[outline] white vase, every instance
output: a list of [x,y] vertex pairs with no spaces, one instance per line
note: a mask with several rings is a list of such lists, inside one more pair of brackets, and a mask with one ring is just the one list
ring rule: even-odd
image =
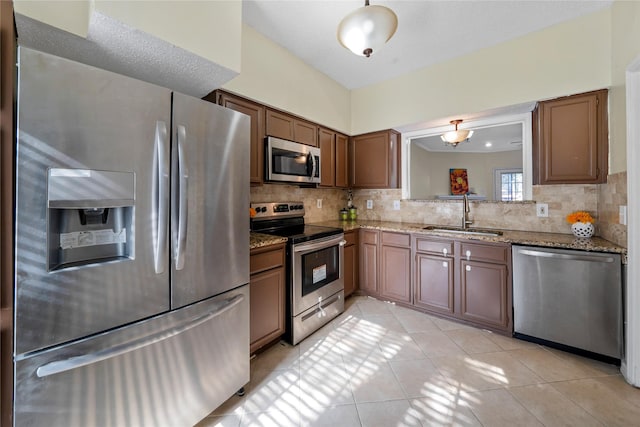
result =
[[595,229],[592,223],[588,222],[577,222],[572,224],[571,228],[573,233],[576,237],[585,238],[589,238],[594,235]]

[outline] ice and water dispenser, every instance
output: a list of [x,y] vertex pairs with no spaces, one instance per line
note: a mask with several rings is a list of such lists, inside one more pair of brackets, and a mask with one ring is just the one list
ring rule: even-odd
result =
[[48,269],[51,271],[97,263],[134,258],[134,242],[135,174],[131,172],[119,172],[82,169],[69,169],[53,168],[48,171],[47,193],[48,217],[47,239],[48,243]]

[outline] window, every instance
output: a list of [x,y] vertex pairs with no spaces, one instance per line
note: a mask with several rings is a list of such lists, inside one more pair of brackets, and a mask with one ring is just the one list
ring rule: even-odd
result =
[[494,194],[496,201],[523,201],[523,176],[522,169],[495,169]]

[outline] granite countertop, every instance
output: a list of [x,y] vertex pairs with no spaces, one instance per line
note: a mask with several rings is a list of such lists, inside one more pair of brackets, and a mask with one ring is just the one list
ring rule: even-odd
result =
[[250,249],[254,249],[263,247],[287,242],[287,238],[254,232],[250,232]]
[[567,249],[615,253],[622,254],[623,264],[627,264],[627,249],[599,237],[586,238],[577,238],[571,234],[550,233],[508,230],[500,230],[504,233],[500,236],[486,235],[471,235],[436,231],[423,229],[429,224],[405,223],[399,222],[362,220],[349,221],[332,220],[313,224],[315,225],[328,226],[343,228],[344,232],[363,228],[397,232],[419,233],[431,236],[454,238],[461,238],[489,242],[495,242]]

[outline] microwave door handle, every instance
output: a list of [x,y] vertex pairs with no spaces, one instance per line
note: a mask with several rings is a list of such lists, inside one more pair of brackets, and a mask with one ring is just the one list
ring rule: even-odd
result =
[[316,160],[314,155],[312,154],[314,153],[309,152],[308,155],[311,161],[311,172],[309,176],[312,180],[315,176],[316,170]]
[[167,135],[167,127],[165,122],[161,121],[156,121],[154,152],[155,150],[154,175],[152,185],[152,214],[155,221],[153,232],[154,258],[154,269],[156,274],[162,274],[165,268],[167,257],[167,230],[168,226],[169,186],[169,173]]
[[189,179],[188,164],[185,147],[186,139],[186,127],[179,125],[177,131],[178,165],[178,175],[179,187],[178,216],[177,235],[175,245],[175,266],[176,270],[182,270],[184,266],[187,235],[188,203],[188,183]]

